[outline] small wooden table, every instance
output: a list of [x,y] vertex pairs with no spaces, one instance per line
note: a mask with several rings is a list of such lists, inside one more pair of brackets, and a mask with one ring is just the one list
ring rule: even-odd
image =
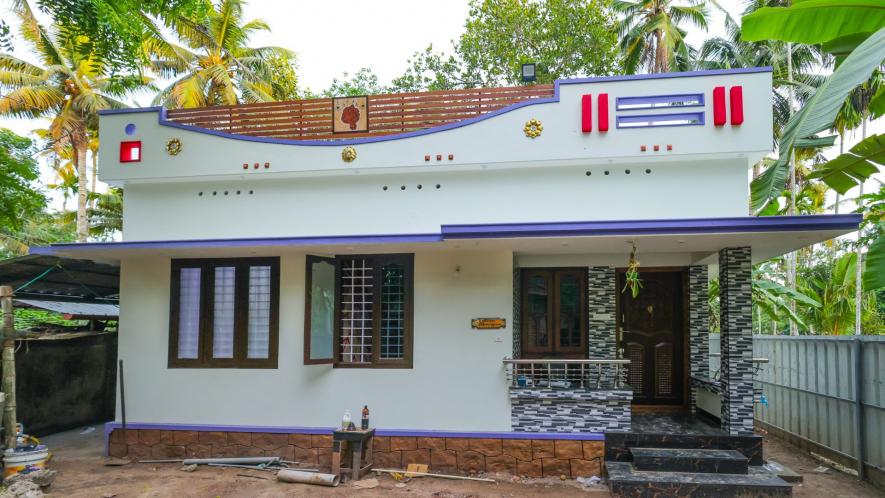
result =
[[347,447],[345,457],[350,457],[350,468],[345,468],[344,471],[350,471],[352,480],[356,481],[369,472],[373,464],[372,457],[373,438],[375,433],[374,429],[356,430],[351,431],[337,430],[333,432],[332,467],[332,473],[336,475],[342,475],[342,444],[346,443]]

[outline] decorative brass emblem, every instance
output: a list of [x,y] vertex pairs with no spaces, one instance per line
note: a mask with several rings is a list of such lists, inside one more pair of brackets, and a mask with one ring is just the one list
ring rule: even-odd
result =
[[523,130],[526,136],[533,139],[541,135],[543,127],[539,119],[533,118],[525,122]]
[[343,161],[347,162],[351,162],[355,160],[357,156],[357,153],[354,147],[350,146],[346,146],[342,151],[341,156]]
[[180,139],[176,138],[170,138],[166,143],[166,149],[168,154],[174,156],[180,153],[182,146]]

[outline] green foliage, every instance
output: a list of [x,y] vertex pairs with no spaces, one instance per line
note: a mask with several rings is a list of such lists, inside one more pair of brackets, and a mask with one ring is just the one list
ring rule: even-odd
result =
[[537,83],[550,83],[559,78],[613,74],[619,67],[615,22],[607,0],[472,0],[464,33],[453,45],[453,53],[449,55],[434,51],[432,46],[414,54],[405,73],[392,81],[393,91],[436,90],[522,84],[521,64],[536,62]]
[[329,87],[322,92],[322,96],[328,97],[355,96],[382,94],[388,92],[387,88],[380,84],[377,75],[369,68],[361,68],[351,76],[348,72],[343,73],[342,79],[334,79]]
[[301,94],[298,84],[298,77],[296,73],[296,61],[294,57],[286,57],[280,54],[273,54],[268,57],[266,61],[271,73],[271,93],[274,100],[280,101],[295,100],[299,99]]
[[46,201],[43,195],[34,188],[34,184],[40,176],[37,163],[33,158],[34,150],[32,141],[28,138],[19,136],[7,129],[0,129],[0,231],[14,231],[20,229],[27,218],[40,211],[45,205]]
[[16,330],[26,330],[32,327],[38,327],[44,324],[57,325],[67,327],[73,327],[80,326],[89,322],[81,320],[66,320],[60,314],[45,310],[30,308],[17,308],[14,312],[14,322]]
[[13,46],[12,43],[12,36],[11,31],[7,22],[3,20],[0,20],[0,50],[7,51],[11,51]]
[[764,7],[743,18],[743,38],[748,41],[757,41],[769,39],[811,44],[817,44],[858,33],[871,33],[885,27],[885,11],[880,0],[796,0],[791,7]]
[[868,251],[865,256],[865,263],[866,267],[863,276],[863,288],[869,291],[881,289],[885,288],[885,236],[880,234],[869,247]]
[[52,214],[41,211],[28,217],[19,229],[15,230],[0,228],[0,259],[28,254],[29,246],[43,246],[55,243],[73,242],[76,238],[76,232],[72,217],[67,217],[57,214]]
[[866,81],[870,75],[882,62],[885,51],[885,28],[872,35],[847,57],[843,63],[821,85],[800,111],[794,115],[786,125],[778,146],[779,154],[778,160],[751,183],[751,207],[757,211],[761,209],[782,189],[787,177],[790,158],[797,140],[812,138],[818,133],[832,127],[839,111],[849,94],[859,85]]
[[275,100],[273,93],[273,68],[267,61],[274,57],[291,60],[295,55],[287,49],[270,46],[254,48],[249,46],[249,39],[255,33],[269,31],[269,26],[261,19],[246,21],[243,17],[244,0],[218,0],[207,12],[203,20],[179,19],[175,27],[175,32],[182,44],[173,44],[158,36],[144,39],[143,50],[151,57],[150,68],[161,77],[177,77],[174,81],[157,95],[153,102],[171,108],[188,108],[215,105],[232,105],[242,102],[266,102]]
[[120,71],[140,71],[148,61],[147,55],[142,49],[142,40],[147,36],[162,36],[162,26],[177,26],[183,19],[202,19],[211,6],[209,0],[39,0],[39,7],[55,20],[60,29],[70,34],[71,38],[77,38],[87,42],[86,51],[95,54],[96,59]]
[[885,135],[873,135],[858,143],[847,152],[824,164],[807,176],[811,179],[818,178],[839,193],[844,195],[853,187],[869,178],[879,171],[877,164],[885,164]]
[[696,0],[685,4],[679,4],[674,0],[614,0],[613,8],[623,16],[618,26],[618,34],[620,38],[620,48],[625,57],[624,70],[627,74],[633,74],[641,70],[656,73],[685,70],[692,59],[690,48],[684,39],[686,32],[679,24],[690,24],[707,31],[709,14],[708,3],[718,7],[717,1]]

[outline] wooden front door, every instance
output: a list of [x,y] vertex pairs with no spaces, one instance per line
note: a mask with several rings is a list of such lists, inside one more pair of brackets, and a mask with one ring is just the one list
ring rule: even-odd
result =
[[582,268],[548,269],[523,269],[521,273],[521,310],[522,356],[526,358],[587,358],[587,309],[586,286],[587,270]]
[[629,289],[625,290],[625,276],[623,272],[618,272],[618,291],[620,344],[625,358],[631,361],[628,371],[628,382],[634,390],[634,404],[675,405],[683,404],[683,378],[684,374],[683,271],[640,271],[642,286],[637,297],[633,298]]

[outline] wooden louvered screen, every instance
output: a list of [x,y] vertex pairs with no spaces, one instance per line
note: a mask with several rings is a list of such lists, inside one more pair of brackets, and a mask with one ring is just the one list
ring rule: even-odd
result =
[[234,134],[287,139],[321,140],[344,139],[394,134],[436,127],[479,116],[525,100],[553,97],[554,91],[553,84],[515,87],[471,89],[376,95],[368,96],[368,131],[356,133],[332,133],[332,98],[326,98],[173,110],[167,112],[166,119],[177,123]]
[[673,347],[672,343],[661,343],[655,346],[655,364],[654,369],[655,381],[655,396],[669,396],[673,394]]

